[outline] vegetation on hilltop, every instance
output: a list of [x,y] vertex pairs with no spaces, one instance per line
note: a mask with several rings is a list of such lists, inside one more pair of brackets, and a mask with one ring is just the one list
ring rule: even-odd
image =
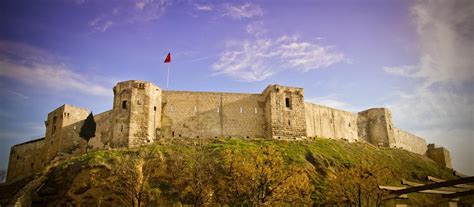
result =
[[[327,139],[317,139],[313,141],[247,140],[237,139],[210,139],[206,140],[186,139],[160,140],[154,144],[133,149],[95,151],[69,160],[52,168],[43,174],[46,178],[40,189],[32,193],[31,201],[35,204],[53,206],[59,206],[67,204],[84,205],[142,206],[173,205],[181,204],[197,206],[223,204],[234,206],[301,205],[356,205],[360,202],[367,207],[380,205],[385,192],[378,189],[378,185],[399,185],[401,179],[422,182],[429,175],[445,179],[452,179],[452,171],[437,165],[426,157],[399,149],[379,148],[363,143],[350,143]],[[413,204],[425,204],[436,203],[441,197],[433,195],[410,195],[410,199]]]

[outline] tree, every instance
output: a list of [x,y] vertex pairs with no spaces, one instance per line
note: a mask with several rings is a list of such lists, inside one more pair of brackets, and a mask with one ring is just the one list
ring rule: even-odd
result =
[[217,165],[214,158],[211,153],[201,145],[198,145],[195,150],[185,151],[181,149],[175,150],[165,154],[166,158],[165,167],[165,173],[162,179],[169,190],[168,197],[173,198],[178,198],[181,204],[190,204],[194,206],[201,206],[206,205],[212,202],[214,191],[213,189],[217,181],[217,177],[215,167]]
[[96,125],[92,111],[85,120],[83,124],[79,133],[79,136],[85,140],[86,142],[86,146],[85,148],[87,153],[87,148],[89,141],[92,137],[95,137]]
[[259,152],[252,153],[256,156],[244,156],[242,152],[230,151],[224,152],[221,170],[222,171],[224,180],[220,182],[218,186],[217,197],[221,203],[227,203],[233,205],[247,205],[258,206],[281,205],[287,204],[296,205],[307,205],[311,204],[310,197],[313,187],[307,174],[302,167],[295,164],[285,164],[282,155],[271,147],[262,147]]
[[331,190],[328,193],[327,198],[327,202],[334,202],[340,204],[346,204],[352,206],[382,206],[382,197],[386,195],[385,191],[379,189],[378,186],[388,183],[390,178],[393,176],[392,172],[386,167],[382,167],[375,165],[360,163],[356,166],[354,166],[342,170],[336,173],[334,178],[330,183]]
[[[162,164],[160,157],[152,151],[144,150],[138,150],[137,152],[133,152],[125,156],[120,162],[116,163],[112,171],[113,175],[118,177],[114,184],[117,187],[114,191],[118,194],[123,194],[122,199],[128,202],[130,206],[135,206],[139,207],[145,204],[150,200],[149,195],[151,193],[150,180],[155,176],[156,170],[161,170],[160,168]],[[124,201],[124,205],[128,204]]]

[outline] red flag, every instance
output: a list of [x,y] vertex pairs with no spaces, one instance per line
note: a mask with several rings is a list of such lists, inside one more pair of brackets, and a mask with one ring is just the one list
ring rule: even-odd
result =
[[170,63],[171,61],[171,55],[169,52],[164,61],[164,63]]

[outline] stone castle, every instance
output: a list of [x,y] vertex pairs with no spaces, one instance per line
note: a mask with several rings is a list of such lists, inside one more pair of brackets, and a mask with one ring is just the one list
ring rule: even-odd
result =
[[152,83],[144,81],[131,80],[119,83],[113,88],[114,98],[113,109],[93,116],[97,125],[95,136],[88,143],[78,135],[84,121],[90,112],[86,109],[64,105],[49,113],[45,122],[46,132],[44,138],[38,139],[15,145],[11,149],[7,176],[7,180],[22,177],[41,170],[58,155],[75,155],[82,154],[87,150],[106,149],[137,146],[152,143],[156,140],[164,138],[227,138],[231,137],[297,140],[319,137],[341,139],[351,142],[364,141],[380,147],[402,148],[412,152],[425,155],[444,166],[451,167],[449,153],[446,149],[432,145],[427,146],[424,139],[394,127],[390,111],[385,108],[374,108],[354,113],[305,102],[303,88],[270,85],[259,94],[207,92],[171,91],[161,89]]

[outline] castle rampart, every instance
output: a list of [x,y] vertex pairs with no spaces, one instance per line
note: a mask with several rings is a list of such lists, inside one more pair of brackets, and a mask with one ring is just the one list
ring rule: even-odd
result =
[[97,125],[95,136],[87,142],[78,135],[85,119],[90,111],[65,104],[49,113],[45,122],[46,129],[45,138],[13,146],[11,152],[7,178],[9,180],[40,170],[50,161],[59,155],[71,156],[81,154],[89,150],[131,147],[148,144],[160,139],[171,138],[213,138],[224,137],[282,139],[303,139],[315,137],[342,139],[351,142],[363,141],[382,147],[402,148],[415,153],[427,155],[443,165],[450,167],[451,163],[448,150],[442,149],[427,149],[424,139],[394,127],[390,111],[385,108],[373,108],[358,113],[354,113],[306,102],[304,100],[304,89],[277,85],[270,85],[258,94],[213,92],[164,91],[150,82],[131,80],[118,83],[113,89],[114,96],[113,109],[93,116]]
[[319,105],[311,103],[305,103],[306,124],[307,132],[307,137],[326,137],[346,140],[350,142],[354,142],[359,140],[358,133],[358,125],[357,127],[358,114]]
[[420,154],[425,154],[427,151],[427,145],[426,141],[422,138],[394,127],[394,131],[395,143],[393,147],[405,149],[409,151],[414,152]]
[[33,173],[37,172],[43,168],[46,162],[46,159],[43,153],[43,147],[45,142],[45,138],[40,138],[23,143],[19,144],[13,146],[10,152],[9,163],[7,175],[7,181],[11,180],[17,177],[20,177],[28,173]]

